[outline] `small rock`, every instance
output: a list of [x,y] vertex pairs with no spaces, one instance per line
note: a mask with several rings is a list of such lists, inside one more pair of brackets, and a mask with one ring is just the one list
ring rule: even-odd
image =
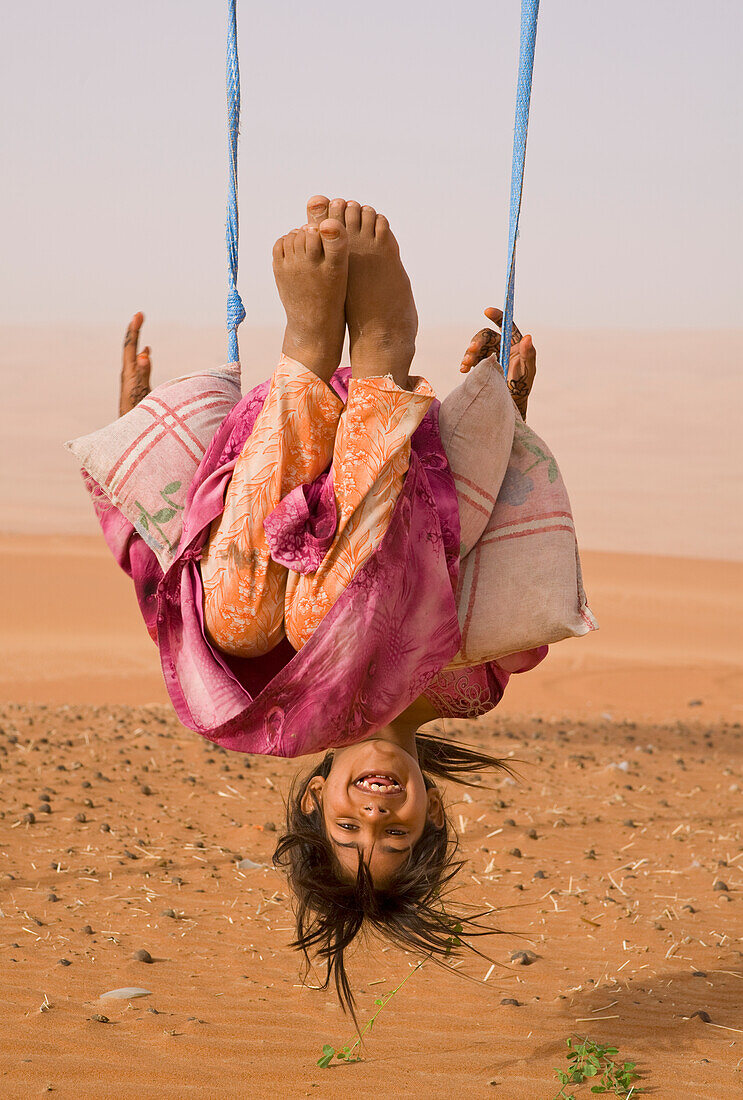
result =
[[239,861],[236,865],[238,869],[243,870],[247,870],[260,868],[262,865],[253,861],[248,858],[244,858]]
[[40,813],[51,814],[52,810],[50,804],[47,802],[41,802],[37,808],[37,812]]
[[53,892],[51,892],[47,897],[47,901],[50,902],[56,902],[60,900],[58,896]]
[[91,784],[90,781],[84,780],[81,784],[81,788],[87,789],[91,788]]
[[36,820],[35,816],[33,812],[27,812],[23,817],[23,823],[34,824]]
[[508,854],[516,858],[522,858],[522,851],[518,848],[514,848],[510,850]]
[[584,859],[595,860],[597,859],[597,855],[594,849],[590,849],[584,853]]
[[50,802],[51,800],[51,796],[47,793],[42,793],[39,797],[41,801],[46,802]]
[[108,823],[104,822],[99,827],[101,832],[106,833],[110,832],[110,826]]
[[704,1010],[698,1010],[691,1014],[689,1019],[693,1019],[697,1017],[701,1019],[704,1023],[710,1023],[711,1019],[710,1015]]
[[62,958],[58,960],[58,964],[66,967],[72,965],[71,961],[65,958]]
[[546,872],[542,870],[537,870],[534,874],[534,879],[546,879],[547,877]]
[[146,784],[141,787],[141,791],[143,795],[148,796],[152,795],[152,789]]
[[706,978],[707,976],[707,972],[701,971],[693,971],[691,976],[702,978]]
[[87,923],[81,930],[82,934],[88,935],[92,935],[93,931],[92,927]]
[[693,906],[689,904],[686,904],[681,907],[682,909],[691,913],[695,913],[697,911]]
[[104,1024],[109,1022],[109,1018],[107,1016],[100,1014],[94,1014],[91,1018],[92,1020],[100,1023],[104,1023]]
[[533,839],[538,839],[538,834],[536,828],[530,828],[527,833],[528,838]]
[[125,857],[131,860],[136,860],[140,857],[130,851],[125,849],[123,853]]
[[85,823],[87,820],[85,813],[81,812],[75,815],[75,821],[82,823]]
[[688,702],[688,707],[697,707],[703,705],[703,699],[693,699]]
[[530,965],[537,960],[537,956],[534,952],[527,950],[513,951],[510,956],[510,960],[524,966]]
[[149,952],[145,949],[138,949],[133,953],[132,957],[134,960],[149,964],[153,963],[153,959]]
[[269,822],[264,823],[263,830],[269,832],[276,832],[276,826],[274,822],[269,821]]
[[503,998],[500,1003],[503,1005],[521,1006],[521,1002],[520,1002],[514,998]]
[[623,823],[625,827],[632,828],[636,828],[637,826],[635,822],[631,819],[626,819]]
[[506,827],[515,827],[515,822],[512,818],[508,818],[503,821],[503,826]]
[[176,912],[171,908],[167,908],[160,912],[162,916],[174,919],[176,918]]
[[714,883],[713,888],[714,891],[722,891],[726,892],[730,889],[725,882],[719,880]]

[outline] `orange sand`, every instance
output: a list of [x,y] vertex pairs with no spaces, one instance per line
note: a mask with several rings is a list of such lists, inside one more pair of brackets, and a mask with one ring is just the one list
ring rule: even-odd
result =
[[[293,764],[223,753],[179,726],[164,703],[155,650],[143,632],[128,585],[97,538],[0,538],[0,868],[0,1096],[21,1100],[48,1090],[61,1097],[362,1097],[380,1091],[399,1100],[500,1097],[506,1100],[552,1100],[558,1088],[551,1068],[564,1063],[565,1038],[573,1032],[620,1046],[620,1057],[636,1060],[653,1097],[716,1100],[736,1094],[743,1082],[743,844],[741,838],[743,564],[595,553],[584,555],[586,585],[603,629],[591,638],[560,644],[540,669],[513,682],[495,717],[447,725],[448,731],[520,760],[521,783],[497,779],[491,789],[449,788],[450,811],[463,836],[462,898],[500,908],[494,922],[511,933],[486,947],[495,964],[469,957],[460,967],[473,981],[426,963],[379,1018],[360,1064],[321,1070],[314,1064],[325,1041],[340,1047],[353,1033],[329,992],[300,986],[284,878],[269,868],[239,871],[236,856],[268,865]],[[378,946],[359,950],[350,966],[362,1021],[374,1011],[373,1000],[407,974],[414,957]],[[145,986],[152,996],[130,1002],[100,1002],[101,992],[123,985]],[[510,953],[527,947],[539,956],[529,967],[511,963]],[[152,965],[131,959],[139,947],[151,952]],[[41,793],[49,793],[50,814],[40,812]]]

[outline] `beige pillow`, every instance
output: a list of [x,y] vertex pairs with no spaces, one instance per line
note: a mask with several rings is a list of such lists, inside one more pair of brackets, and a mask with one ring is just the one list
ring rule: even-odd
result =
[[454,479],[458,497],[461,534],[460,557],[465,557],[472,549],[483,532],[494,507],[497,493],[505,475],[511,452],[515,419],[519,417],[496,361],[492,357],[477,364],[466,376],[461,385],[442,401],[439,417],[441,439]]
[[123,513],[154,552],[164,571],[171,565],[181,537],[183,509],[187,493],[202,458],[218,427],[241,397],[239,363],[172,379],[157,387],[132,410],[106,427],[65,444],[88,474],[117,508]]
[[[460,567],[457,603],[463,646],[449,667],[464,667],[590,632],[598,626],[586,602],[569,499],[557,465],[548,447],[523,421],[513,405],[497,361],[493,357],[478,364],[466,381],[442,403],[442,440],[454,474],[462,515],[464,555]],[[482,510],[490,501],[494,501],[485,522],[481,522]],[[505,464],[502,453],[510,430],[511,436]]]

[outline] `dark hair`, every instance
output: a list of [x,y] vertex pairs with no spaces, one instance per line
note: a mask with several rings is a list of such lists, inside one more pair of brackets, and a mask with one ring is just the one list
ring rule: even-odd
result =
[[[291,946],[301,951],[308,971],[314,957],[326,965],[322,988],[328,988],[332,976],[342,1008],[354,1015],[355,1004],[344,962],[344,952],[362,928],[376,932],[403,948],[425,953],[438,962],[465,947],[482,954],[462,937],[493,934],[499,931],[478,922],[489,911],[473,913],[447,911],[444,904],[447,889],[465,861],[456,858],[459,841],[446,816],[441,829],[428,820],[406,863],[384,888],[375,888],[369,868],[360,856],[355,882],[347,881],[328,837],[318,799],[313,795],[314,809],[305,814],[301,804],[313,777],[329,777],[334,755],[330,751],[310,773],[294,779],[286,802],[286,824],[273,855],[274,865],[285,870],[294,896],[296,937]],[[506,762],[451,740],[418,732],[416,741],[419,763],[427,790],[434,786],[433,777],[474,786],[466,774],[495,768],[511,772]]]

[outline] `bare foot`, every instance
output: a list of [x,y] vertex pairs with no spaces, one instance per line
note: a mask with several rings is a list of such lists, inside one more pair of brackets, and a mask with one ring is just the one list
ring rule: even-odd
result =
[[144,348],[141,353],[137,353],[137,348],[139,333],[145,317],[141,312],[136,312],[130,321],[124,342],[122,368],[120,380],[119,416],[123,416],[137,405],[150,391],[150,379],[151,363],[149,346]]
[[349,333],[352,372],[356,378],[391,374],[398,386],[408,389],[408,373],[414,355],[418,321],[410,281],[400,259],[398,244],[385,217],[377,214],[371,206],[360,206],[357,202],[314,196],[307,204],[308,225],[317,225],[319,220],[328,217],[345,223],[349,244],[349,265],[345,312]]
[[[523,336],[517,327],[513,323],[507,382],[509,391],[523,419],[525,420],[528,401],[536,374],[536,351],[530,334]],[[472,339],[464,355],[460,369],[462,373],[466,373],[479,362],[492,355],[500,356],[501,334],[491,329],[482,329]],[[484,311],[486,317],[500,327],[503,315],[501,310],[496,307],[489,307]]]
[[344,306],[348,273],[348,234],[342,221],[323,219],[318,226],[308,226],[290,232],[275,243],[273,251],[273,269],[279,293],[287,318],[282,351],[328,382],[340,363],[345,332]]

